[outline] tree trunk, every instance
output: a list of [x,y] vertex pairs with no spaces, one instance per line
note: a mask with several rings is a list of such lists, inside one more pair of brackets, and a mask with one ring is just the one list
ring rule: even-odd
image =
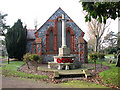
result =
[[37,61],[36,63],[36,73],[38,70],[37,69],[38,65]]
[[104,60],[101,60],[101,69],[102,67],[102,61]]
[[96,71],[96,60],[94,60],[95,68],[94,66],[95,69],[95,73]]
[[30,69],[28,62],[26,62],[28,69]]
[[9,55],[8,57],[8,65],[9,63]]
[[[120,26],[118,25],[118,37],[117,46],[118,48],[116,49],[120,50],[120,42],[119,37],[120,39],[120,33],[119,35],[120,31]],[[120,67],[120,51],[117,56],[117,58],[116,67]],[[118,16],[119,14],[118,19],[118,23],[119,25],[120,23],[120,16],[118,11]]]
[[116,67],[120,67],[120,52],[117,57]]
[[96,39],[95,46],[95,52],[99,51],[97,50],[98,48],[98,43],[99,39],[97,38],[97,34],[95,38]]

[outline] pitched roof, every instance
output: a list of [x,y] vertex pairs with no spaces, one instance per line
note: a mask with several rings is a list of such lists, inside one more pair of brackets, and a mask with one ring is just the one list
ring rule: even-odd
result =
[[[68,20],[72,20],[74,23],[79,29],[80,30],[84,33],[80,28],[68,15],[59,7],[55,12],[56,13],[53,13],[47,21],[39,28],[36,32],[40,30],[45,24],[48,20],[52,20],[55,19],[63,14],[65,14],[65,18]],[[56,16],[57,16],[57,17],[56,18]]]
[[35,39],[35,34],[34,33],[38,30],[34,29],[27,29],[27,39]]

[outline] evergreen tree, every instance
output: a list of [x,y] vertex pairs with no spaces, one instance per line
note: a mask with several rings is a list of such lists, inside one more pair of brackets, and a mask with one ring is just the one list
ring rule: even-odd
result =
[[20,19],[18,19],[18,21],[10,28],[8,30],[7,34],[5,35],[6,45],[7,50],[9,58],[15,58],[21,60],[26,51],[26,47],[27,37],[27,31],[25,26],[24,28]]

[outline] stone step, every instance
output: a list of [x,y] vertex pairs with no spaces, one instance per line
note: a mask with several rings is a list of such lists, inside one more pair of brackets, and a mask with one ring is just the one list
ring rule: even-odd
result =
[[76,77],[74,78],[78,77],[82,77],[86,78],[91,77],[91,74],[87,71],[89,70],[85,70],[75,71],[71,70],[73,71],[68,70],[70,71],[66,70],[68,71],[64,70],[60,70],[62,71],[55,71],[54,76],[56,78],[61,78],[59,77],[66,78],[70,78],[68,77],[72,78]]
[[86,78],[93,76],[88,72],[87,68],[86,70],[83,70],[83,74],[84,73]]

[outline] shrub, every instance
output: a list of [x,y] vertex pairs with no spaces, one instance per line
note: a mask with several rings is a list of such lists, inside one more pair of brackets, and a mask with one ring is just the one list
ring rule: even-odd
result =
[[26,53],[23,57],[23,61],[27,64],[29,70],[30,68],[28,62],[30,62],[31,61],[30,56],[31,58],[31,54],[30,53]]
[[37,72],[38,63],[40,63],[41,59],[41,57],[37,54],[32,54],[30,58],[31,60],[31,61],[35,62],[36,66],[36,70]]
[[34,61],[38,63],[41,61],[41,57],[37,54],[32,54],[31,57],[31,61]]
[[91,60],[96,60],[98,57],[97,53],[91,53],[90,55],[89,53],[90,59]]
[[96,71],[96,59],[98,58],[98,54],[96,53],[92,53],[90,54],[89,55],[91,60],[94,60],[95,68],[94,66],[95,69],[95,73]]
[[[27,53],[23,56],[23,61],[26,62],[26,63],[28,67],[29,70],[30,68],[28,62],[32,63],[33,61],[36,65],[34,66],[36,66],[36,70],[37,72],[38,63],[42,62],[41,61],[41,57],[37,54],[33,54]],[[33,63],[32,65],[34,65]]]
[[104,49],[104,52],[107,54],[113,54],[113,52],[117,53],[117,48],[115,47],[108,47]]
[[105,54],[103,53],[98,53],[98,57],[101,62],[101,69],[102,67],[102,59],[106,58],[105,57]]
[[98,53],[98,58],[100,59],[104,59],[105,58],[105,54],[101,53]]

